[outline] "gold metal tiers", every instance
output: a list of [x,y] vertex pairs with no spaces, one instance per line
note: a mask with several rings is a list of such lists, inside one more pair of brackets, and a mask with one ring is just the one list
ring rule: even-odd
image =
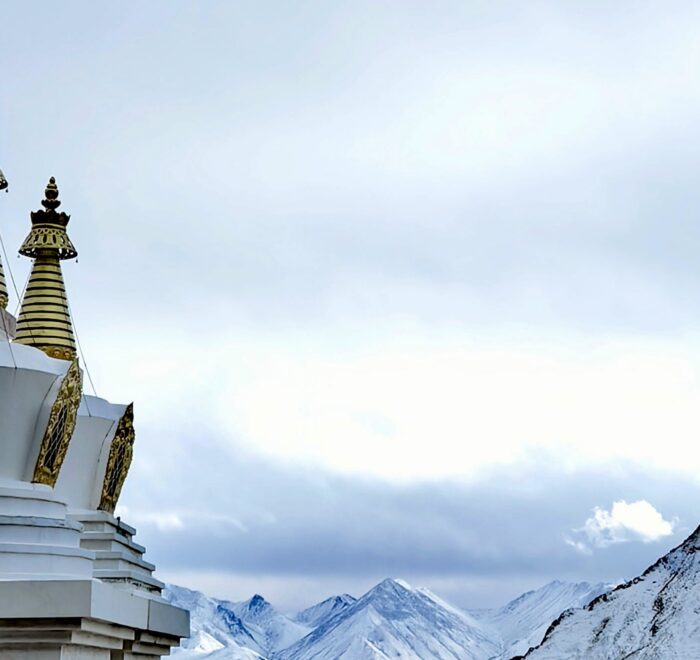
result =
[[71,216],[55,210],[60,206],[55,178],[51,177],[42,202],[44,209],[31,213],[32,228],[19,251],[23,255],[33,258],[34,262],[18,319],[15,342],[36,347],[51,357],[73,361],[77,353],[74,336],[60,263],[61,260],[76,258],[77,253],[65,230]]

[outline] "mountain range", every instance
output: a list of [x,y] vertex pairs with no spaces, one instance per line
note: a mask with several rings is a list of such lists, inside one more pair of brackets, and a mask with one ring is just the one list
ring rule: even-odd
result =
[[502,608],[469,612],[454,607],[426,589],[412,587],[401,579],[386,579],[358,599],[346,594],[335,596],[291,616],[280,613],[259,594],[242,603],[213,599],[199,592],[172,585],[167,586],[165,596],[171,603],[190,610],[192,618],[192,635],[174,655],[179,660],[306,660],[373,660],[394,657],[445,660],[459,658],[480,660],[510,658],[538,643],[553,620],[565,609],[584,604],[605,590],[605,585],[575,584],[553,582],[537,590],[526,593]]
[[413,587],[401,580],[387,578],[358,599],[346,594],[335,596],[294,615],[281,614],[259,594],[244,602],[220,601],[182,587],[168,586],[164,595],[172,603],[192,611],[192,635],[174,655],[180,660],[386,660],[393,658],[428,660],[623,660],[689,660],[700,655],[700,527],[689,538],[649,567],[641,576],[617,586],[556,581],[522,595],[499,609],[466,611],[456,608],[426,589]]

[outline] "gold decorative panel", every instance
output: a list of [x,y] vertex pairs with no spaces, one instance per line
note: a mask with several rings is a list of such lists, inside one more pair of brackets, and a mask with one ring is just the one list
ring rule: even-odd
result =
[[33,477],[33,482],[55,486],[62,465],[72,436],[75,429],[77,414],[82,394],[82,373],[79,367],[77,358],[71,364],[61,384],[55,401],[52,407],[42,442]]
[[120,418],[110,450],[102,491],[99,509],[109,513],[113,513],[117,504],[133,458],[133,447],[135,439],[135,432],[133,422],[133,403],[127,406],[124,415]]

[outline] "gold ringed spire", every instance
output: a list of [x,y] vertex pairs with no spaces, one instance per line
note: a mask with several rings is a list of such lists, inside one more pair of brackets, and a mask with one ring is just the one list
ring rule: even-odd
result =
[[70,216],[57,210],[61,204],[55,178],[51,177],[45,191],[45,197],[41,204],[44,208],[31,213],[32,229],[20,248],[19,253],[34,260],[28,284],[23,299],[17,325],[15,342],[36,347],[51,357],[73,361],[76,355],[76,346],[60,261],[75,258],[78,254],[66,231]]

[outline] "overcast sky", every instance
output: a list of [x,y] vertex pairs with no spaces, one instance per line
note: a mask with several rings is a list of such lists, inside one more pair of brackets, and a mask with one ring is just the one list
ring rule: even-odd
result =
[[10,182],[10,194],[0,196],[0,229],[19,289],[28,275],[29,261],[14,258],[50,175],[56,176],[80,259],[63,268],[77,329],[98,394],[113,401],[135,401],[138,441],[135,463],[122,500],[124,518],[135,525],[162,577],[236,601],[258,591],[287,610],[342,590],[357,594],[388,574],[431,588],[462,606],[490,606],[552,579],[617,580],[633,576],[696,527],[700,464],[700,43],[697,38],[700,10],[694,3],[368,1],[304,2],[168,2],[6,2],[0,17],[0,165]]

